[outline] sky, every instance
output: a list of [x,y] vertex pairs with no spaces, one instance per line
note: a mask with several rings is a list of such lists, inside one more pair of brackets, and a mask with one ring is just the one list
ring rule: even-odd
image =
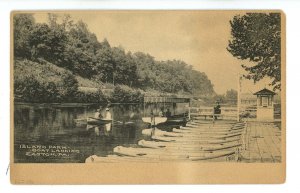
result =
[[[249,62],[239,60],[233,57],[226,49],[228,42],[231,37],[230,31],[231,29],[229,21],[237,14],[243,14],[243,12],[223,11],[124,11],[86,11],[84,12],[60,12],[60,14],[67,13],[76,21],[81,20],[87,24],[90,31],[96,34],[98,40],[101,41],[106,38],[112,46],[121,46],[127,51],[135,52],[140,51],[147,53],[153,56],[158,60],[171,60],[175,59],[184,61],[188,64],[193,66],[194,69],[206,73],[208,77],[213,83],[215,91],[219,94],[224,94],[226,90],[233,89],[237,90],[238,80],[238,74],[245,73],[240,64],[246,64]],[[242,80],[242,92],[248,92],[252,93],[268,86],[269,80],[265,79],[254,85],[252,81]],[[47,21],[47,13],[34,13],[37,22],[43,22]]]

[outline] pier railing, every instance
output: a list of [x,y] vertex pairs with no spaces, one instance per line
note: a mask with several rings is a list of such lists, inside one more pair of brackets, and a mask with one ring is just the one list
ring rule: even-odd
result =
[[204,107],[190,107],[190,114],[191,118],[193,118],[198,119],[196,118],[212,119],[214,115],[215,116],[221,119],[232,120],[236,120],[238,111],[237,112],[237,107],[221,107],[221,113],[219,114],[214,114],[214,108],[212,107],[202,106]]

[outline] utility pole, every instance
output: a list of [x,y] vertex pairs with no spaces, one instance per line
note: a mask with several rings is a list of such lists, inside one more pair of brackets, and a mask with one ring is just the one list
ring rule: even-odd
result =
[[238,74],[238,83],[237,96],[238,94],[237,99],[237,120],[239,123],[240,119],[240,114],[241,98],[241,82],[242,78],[239,72]]

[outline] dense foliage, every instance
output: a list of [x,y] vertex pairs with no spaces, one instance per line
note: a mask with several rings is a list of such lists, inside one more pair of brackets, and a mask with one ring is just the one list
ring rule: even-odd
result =
[[230,105],[235,105],[237,104],[238,92],[236,90],[232,89],[225,91],[225,94],[216,94],[212,96],[208,97],[204,97],[203,100],[204,100],[206,104],[214,105],[217,101],[221,103],[219,104],[225,105],[223,104]]
[[129,102],[133,103],[137,103],[142,101],[143,100],[143,96],[140,90],[136,89],[133,89],[127,86],[123,85],[124,86],[117,85],[114,89],[112,94],[111,97],[111,102],[116,103],[129,103]]
[[[192,67],[184,62],[176,60],[158,61],[148,54],[140,52],[135,53],[127,52],[121,47],[112,47],[106,39],[101,42],[97,40],[96,35],[89,31],[88,26],[82,21],[74,22],[69,15],[60,16],[52,14],[48,14],[48,23],[36,23],[32,14],[16,14],[14,17],[14,57],[20,61],[31,61],[43,65],[43,69],[50,69],[49,64],[50,63],[67,70],[66,73],[61,73],[56,80],[50,81],[35,80],[39,77],[24,75],[20,73],[14,75],[19,76],[15,82],[15,95],[22,96],[20,100],[29,100],[41,96],[31,101],[39,102],[46,101],[50,102],[57,101],[71,102],[81,98],[83,102],[92,102],[102,100],[107,100],[127,102],[137,102],[141,100],[142,93],[153,90],[165,93],[185,94],[194,95],[210,95],[214,94],[213,86],[206,74],[192,69]],[[78,80],[80,78],[94,82],[100,86],[95,87],[101,92],[91,93],[84,93],[78,90],[79,86]],[[112,96],[104,96],[101,90],[104,84],[113,84],[113,89]],[[29,62],[19,62],[18,65],[33,64]],[[44,74],[49,74],[46,70],[42,70]],[[29,89],[32,85],[33,89]]]
[[230,21],[231,27],[231,32],[232,38],[229,42],[228,51],[235,57],[242,60],[248,60],[256,64],[252,66],[242,65],[242,66],[248,73],[245,78],[254,80],[254,82],[258,81],[265,77],[269,77],[273,80],[271,84],[274,88],[274,90],[280,90],[281,86],[281,39],[281,24],[280,13],[272,13],[268,14],[262,13],[248,13],[242,16],[238,15],[236,16]]

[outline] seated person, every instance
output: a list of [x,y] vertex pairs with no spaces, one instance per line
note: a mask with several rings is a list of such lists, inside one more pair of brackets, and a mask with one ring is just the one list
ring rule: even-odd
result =
[[169,109],[167,109],[166,113],[166,117],[171,117],[171,113]]
[[164,115],[163,108],[161,108],[158,115],[160,117],[164,117]]
[[[220,102],[217,102],[215,107],[214,108],[214,115],[217,115],[221,114],[221,107],[219,103]],[[217,119],[217,116],[214,116],[215,119]]]
[[94,118],[99,119],[103,118],[100,112],[100,109],[97,109],[94,115]]

